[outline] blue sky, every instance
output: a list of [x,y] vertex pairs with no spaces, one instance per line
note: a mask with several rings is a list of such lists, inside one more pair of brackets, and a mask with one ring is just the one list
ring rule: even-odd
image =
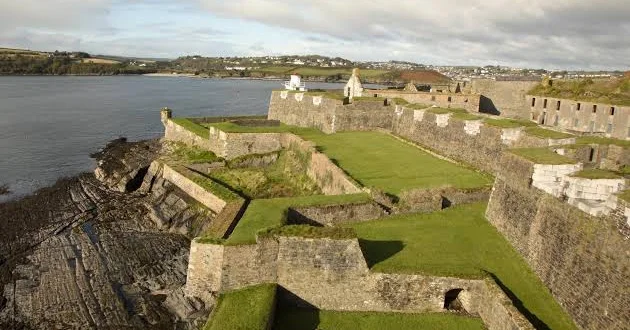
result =
[[0,46],[48,50],[81,50],[96,54],[173,58],[183,55],[229,56],[293,54],[316,54],[344,57],[353,60],[405,60],[428,64],[445,65],[506,65],[524,67],[606,69],[627,70],[630,65],[630,7],[625,0],[488,0],[476,2],[472,0],[396,0],[365,0],[361,1],[313,0],[306,2],[270,0],[22,0],[0,2]]

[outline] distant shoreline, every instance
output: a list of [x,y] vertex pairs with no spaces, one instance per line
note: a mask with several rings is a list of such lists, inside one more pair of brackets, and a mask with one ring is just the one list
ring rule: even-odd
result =
[[[66,76],[75,77],[94,77],[139,76],[163,78],[169,77],[203,79],[217,79],[240,80],[278,81],[286,81],[288,78],[272,77],[231,77],[227,76],[223,77],[197,75],[190,73],[144,73],[142,74],[64,74],[60,75],[48,74],[0,74],[0,77],[68,77]],[[345,83],[347,80],[342,80],[326,81],[325,76],[320,78],[302,78],[303,81],[308,82],[335,83]],[[375,82],[367,80],[362,83],[372,84],[385,85],[395,84],[395,82]]]

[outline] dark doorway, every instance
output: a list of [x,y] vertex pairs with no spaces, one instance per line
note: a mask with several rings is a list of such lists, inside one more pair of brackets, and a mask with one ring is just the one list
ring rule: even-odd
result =
[[465,310],[460,300],[459,299],[459,294],[464,290],[460,288],[450,290],[445,293],[444,301],[444,305],[443,308],[447,310],[452,311],[465,312]]

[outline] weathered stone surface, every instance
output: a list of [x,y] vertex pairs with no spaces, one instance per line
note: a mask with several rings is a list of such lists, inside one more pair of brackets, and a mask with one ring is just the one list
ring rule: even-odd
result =
[[626,208],[620,204],[617,212],[605,217],[593,217],[562,201],[539,190],[522,185],[516,182],[497,179],[488,207],[487,218],[525,258],[536,273],[549,288],[557,300],[569,313],[580,327],[587,329],[627,329],[630,319],[627,309],[630,304],[630,241],[624,234],[626,218],[622,210]]
[[289,208],[287,218],[289,224],[300,224],[323,225],[332,226],[343,223],[358,222],[373,220],[386,216],[388,213],[379,204],[372,202],[361,203],[337,205],[332,205],[305,207]]
[[[107,148],[103,153],[99,167],[105,184],[86,174],[77,178],[61,180],[55,186],[38,191],[35,195],[0,205],[0,302],[0,328],[7,329],[31,328],[36,329],[147,329],[192,329],[202,322],[207,314],[206,308],[198,299],[184,297],[182,289],[185,283],[190,240],[181,232],[181,223],[162,220],[161,229],[150,214],[150,206],[157,206],[168,201],[185,209],[185,200],[177,201],[170,190],[153,182],[149,195],[141,191],[126,194],[117,192],[126,178],[141,180],[129,174],[146,165],[154,156],[125,151],[125,147],[145,149],[143,143],[127,144],[120,142],[114,149]],[[144,160],[132,159],[134,154]],[[191,218],[199,216],[192,213]]]

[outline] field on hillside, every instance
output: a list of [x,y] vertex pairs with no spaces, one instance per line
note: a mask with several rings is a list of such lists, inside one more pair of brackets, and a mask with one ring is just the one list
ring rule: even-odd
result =
[[121,63],[121,62],[113,60],[98,58],[84,58],[86,59],[82,59],[81,63],[86,63],[105,64],[116,64]]
[[476,203],[463,205],[428,214],[399,215],[369,222],[347,225],[355,229],[360,240],[361,247],[371,269],[376,272],[395,273],[413,273],[470,278],[482,277],[488,274],[493,277],[508,294],[512,294],[522,303],[521,312],[540,329],[576,329],[571,320],[544,285],[528,266],[526,262],[512,247],[509,243],[485,218],[486,203]]

